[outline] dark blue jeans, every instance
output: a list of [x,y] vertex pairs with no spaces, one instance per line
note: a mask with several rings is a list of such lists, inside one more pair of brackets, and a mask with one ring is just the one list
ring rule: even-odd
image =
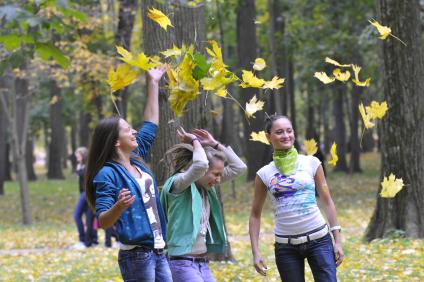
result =
[[297,245],[275,243],[275,252],[276,264],[282,281],[295,282],[305,281],[304,274],[305,257],[307,259],[315,280],[317,282],[336,282],[336,265],[333,244],[330,233],[319,239]]
[[[74,213],[74,219],[77,226],[79,237],[79,241],[83,242],[87,247],[91,246],[93,244],[97,244],[98,239],[96,230],[94,230],[93,225],[94,215],[88,206],[86,199],[85,192],[82,192],[77,203]],[[85,227],[83,222],[82,218],[85,213],[85,219],[86,225]]]
[[172,282],[172,277],[167,258],[165,254],[158,254],[152,251],[151,251],[138,248],[130,250],[120,250],[118,254],[118,261],[122,277],[124,281],[129,282],[137,281],[140,282],[151,282],[155,281],[160,282]]

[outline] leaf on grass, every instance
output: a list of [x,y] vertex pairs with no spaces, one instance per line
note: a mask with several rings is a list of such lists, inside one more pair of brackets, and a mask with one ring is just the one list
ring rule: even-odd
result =
[[253,96],[249,102],[247,104],[246,102],[246,107],[245,112],[246,110],[246,115],[248,118],[253,117],[254,117],[253,114],[263,109],[264,103],[263,101],[259,100],[258,101],[256,96]]
[[316,139],[308,139],[310,140],[305,140],[304,143],[305,150],[308,156],[309,155],[314,155],[317,151],[318,150],[317,143],[315,140]]
[[333,76],[331,77],[327,77],[329,76],[324,72],[315,72],[314,77],[320,80],[322,83],[327,84],[334,82],[337,79]]
[[157,9],[153,8],[149,8],[147,15],[149,18],[157,23],[165,30],[167,30],[168,26],[174,27],[173,26],[169,18],[161,11]]
[[254,66],[253,64],[253,69],[259,71],[263,70],[266,66],[266,63],[264,59],[262,58],[257,58],[255,61]]
[[333,142],[333,143],[330,150],[330,154],[332,158],[333,159],[328,162],[329,165],[335,166],[338,160],[337,152],[336,149],[337,151],[337,146],[335,142]]
[[388,177],[384,177],[382,182],[381,183],[382,189],[380,193],[380,196],[384,198],[393,198],[404,186],[404,184],[402,178],[397,179],[393,173],[391,173]]
[[270,144],[267,138],[266,137],[265,131],[262,131],[258,132],[251,132],[250,139],[248,140],[261,142],[268,145]]

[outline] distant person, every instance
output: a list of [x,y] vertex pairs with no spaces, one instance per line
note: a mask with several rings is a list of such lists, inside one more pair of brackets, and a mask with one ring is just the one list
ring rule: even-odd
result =
[[246,166],[230,147],[226,147],[216,141],[208,131],[201,129],[194,129],[191,133],[185,132],[183,128],[179,128],[176,133],[182,143],[176,145],[166,153],[171,156],[174,173],[166,182],[161,193],[161,200],[168,220],[167,231],[167,239],[169,262],[174,282],[193,281],[215,281],[208,265],[207,253],[224,253],[227,246],[227,238],[224,228],[222,211],[215,187],[219,183],[238,176],[246,170]]
[[[77,162],[76,171],[77,176],[78,174],[79,191],[80,195],[76,206],[74,212],[74,219],[78,230],[79,242],[72,246],[73,249],[83,249],[97,243],[97,232],[93,226],[94,214],[88,206],[86,199],[86,194],[84,188],[84,178],[88,153],[88,149],[84,147],[80,147],[76,149],[74,154]],[[84,224],[83,217],[85,214],[85,222]]]
[[[257,272],[265,276],[268,269],[259,251],[259,241],[261,214],[267,193],[271,196],[275,210],[275,254],[276,264],[282,281],[304,281],[305,258],[307,259],[315,281],[322,282],[336,282],[336,266],[340,265],[344,257],[340,233],[341,229],[337,220],[335,206],[331,197],[320,161],[315,157],[298,154],[294,146],[295,137],[291,122],[286,116],[274,115],[267,118],[265,122],[265,132],[268,140],[274,149],[273,156],[273,161],[261,168],[257,173],[255,181],[255,191],[249,223],[249,229],[254,265]],[[330,225],[328,226],[317,205],[315,194],[316,189]],[[331,233],[334,239],[334,246],[332,240]]]
[[156,135],[159,121],[159,105],[158,101],[159,89],[159,82],[166,70],[165,66],[150,69],[147,73],[147,82],[148,90],[146,104],[144,112],[144,122],[139,132],[135,130],[123,119],[119,117],[109,117],[99,121],[94,131],[90,148],[87,166],[86,183],[87,198],[91,207],[95,208],[100,227],[105,229],[115,226],[115,230],[120,243],[120,249],[118,255],[118,261],[123,281],[172,281],[171,274],[166,256],[164,252],[166,233],[166,220],[159,199],[159,195],[155,178],[142,159],[147,157]]

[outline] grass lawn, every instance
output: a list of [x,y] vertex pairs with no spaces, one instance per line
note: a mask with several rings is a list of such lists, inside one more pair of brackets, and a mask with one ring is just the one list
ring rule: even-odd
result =
[[[69,249],[77,240],[77,233],[72,214],[78,195],[76,176],[70,176],[65,181],[48,181],[43,179],[30,183],[30,191],[33,215],[35,223],[30,228],[20,225],[21,218],[19,192],[17,182],[7,182],[6,187],[6,195],[0,197],[0,281],[121,281],[117,260],[117,249],[108,249],[103,246],[103,231],[99,231],[100,243],[98,247],[79,251]],[[343,229],[345,261],[338,269],[338,277],[340,281],[424,281],[424,241],[399,238],[376,240],[368,244],[361,240],[374,208],[379,176],[379,157],[374,153],[362,155],[363,174],[347,175],[343,173],[329,173],[328,181],[338,212],[338,217]],[[222,191],[228,232],[233,253],[237,261],[233,263],[210,262],[217,281],[280,281],[274,261],[273,246],[273,215],[271,201],[267,200],[262,219],[260,248],[270,270],[266,278],[261,277],[253,270],[248,233],[248,220],[253,192],[253,183],[244,183],[240,178],[235,184],[235,199],[230,184],[223,185]],[[307,281],[313,281],[311,273],[306,267]]]

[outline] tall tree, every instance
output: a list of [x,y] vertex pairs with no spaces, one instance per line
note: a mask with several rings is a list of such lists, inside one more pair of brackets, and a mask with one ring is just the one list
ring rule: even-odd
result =
[[335,135],[335,141],[337,145],[337,152],[339,159],[334,170],[348,172],[348,169],[346,159],[346,132],[344,108],[344,97],[346,90],[346,86],[341,84],[337,84],[335,88],[335,97],[333,101],[333,111],[335,123],[335,129],[334,127]]
[[[254,0],[239,0],[237,10],[237,48],[240,67],[243,69],[251,69],[251,62],[253,62],[257,56],[257,46],[255,22],[256,13],[255,2]],[[264,112],[262,111],[256,114],[256,118],[252,119],[249,121],[243,118],[243,125],[244,141],[245,139],[247,142],[245,154],[247,163],[249,164],[247,177],[249,181],[254,179],[257,171],[269,158],[269,148],[260,142],[252,142],[248,141],[249,137],[252,131],[259,131],[263,130],[264,118]],[[250,88],[240,89],[240,99],[243,105],[249,101],[257,92],[257,90]]]
[[382,198],[377,195],[377,204],[366,234],[366,239],[370,240],[386,236],[390,230],[403,230],[407,236],[423,238],[424,234],[424,125],[423,121],[424,117],[424,82],[422,78],[424,74],[422,43],[422,22],[420,16],[420,6],[417,0],[394,1],[390,0],[378,0],[378,7],[381,17],[380,21],[389,26],[408,46],[403,45],[398,41],[389,39],[382,42],[383,63],[384,67],[383,75],[384,95],[389,107],[388,112],[381,122],[382,133],[381,144],[382,169],[380,178],[387,176],[391,173],[404,180],[406,186],[392,199]]
[[[0,195],[4,195],[4,183],[6,179],[6,166],[7,164],[6,159],[8,159],[8,155],[6,155],[7,150],[6,150],[8,138],[6,137],[8,136],[7,132],[8,128],[7,123],[7,116],[5,111],[1,107],[0,114],[0,157],[1,155],[0,164]],[[8,90],[7,81],[6,76],[2,75],[4,76],[0,76],[0,95],[5,97]],[[7,101],[6,102],[7,105]]]

